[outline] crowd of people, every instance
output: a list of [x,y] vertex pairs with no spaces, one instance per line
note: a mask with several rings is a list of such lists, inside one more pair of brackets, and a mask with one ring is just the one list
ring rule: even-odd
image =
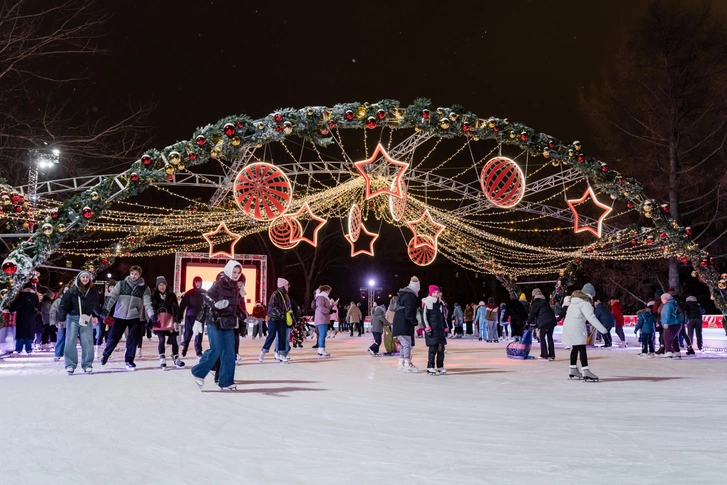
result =
[[[208,290],[202,289],[202,278],[194,277],[192,288],[178,298],[163,276],[157,277],[153,289],[146,284],[139,266],[131,266],[128,276],[119,282],[111,280],[100,294],[95,286],[92,273],[84,271],[57,292],[38,293],[34,282],[27,283],[9,310],[16,313],[16,353],[53,349],[55,362],[62,359],[67,373],[72,375],[79,366],[77,344],[80,340],[82,371],[92,373],[95,359],[105,366],[121,340],[125,336],[124,362],[127,370],[134,371],[144,338],[155,334],[160,368],[182,368],[191,343],[199,360],[191,372],[200,389],[211,372],[222,390],[233,390],[235,366],[239,356],[240,339],[246,337],[250,326],[252,339],[264,339],[258,359],[262,363],[272,347],[275,362],[290,363],[290,348],[302,348],[307,337],[316,340],[312,347],[320,358],[330,357],[326,342],[342,333],[365,335],[364,316],[360,303],[350,302],[339,316],[339,300],[332,299],[330,285],[318,286],[309,309],[300,307],[290,295],[290,282],[280,277],[268,302],[256,302],[250,315],[246,309],[245,279],[240,263],[230,260]],[[373,356],[380,356],[382,343],[389,354],[399,354],[398,371],[415,374],[419,370],[412,360],[412,349],[421,337],[428,349],[426,371],[429,375],[447,374],[444,364],[447,339],[473,337],[486,344],[520,340],[527,331],[540,342],[540,360],[555,361],[554,329],[562,322],[562,346],[570,351],[569,378],[599,379],[589,368],[586,348],[602,341],[601,349],[613,347],[611,332],[613,328],[622,348],[626,346],[623,309],[618,297],[600,298],[590,283],[564,298],[557,314],[551,302],[538,287],[532,290],[530,301],[524,294],[499,303],[494,298],[449,308],[438,285],[429,285],[426,296],[420,297],[420,282],[416,276],[389,301],[389,306],[377,305],[371,311],[370,330],[373,342],[366,350]],[[672,287],[666,292],[658,291],[637,314],[635,330],[642,347],[639,358],[681,358],[681,348],[686,347],[686,355],[696,354],[692,345],[695,334],[697,349],[703,350],[702,317],[704,310],[693,295],[683,299]],[[203,352],[203,333],[208,335],[209,348]]]

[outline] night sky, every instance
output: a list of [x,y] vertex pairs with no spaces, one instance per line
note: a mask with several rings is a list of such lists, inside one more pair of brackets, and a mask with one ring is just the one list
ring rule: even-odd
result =
[[[646,8],[647,0],[596,1],[560,0],[475,1],[465,2],[388,0],[355,2],[130,1],[117,3],[101,42],[110,54],[88,61],[101,116],[121,99],[153,105],[154,147],[161,148],[177,140],[188,139],[195,128],[229,115],[244,113],[256,119],[282,107],[298,107],[394,98],[405,106],[418,97],[430,97],[435,106],[458,104],[481,116],[508,117],[565,140],[580,139],[588,146],[591,137],[577,101],[579,92],[599,79],[612,60],[625,31]],[[722,2],[713,2],[716,8],[727,9]],[[401,275],[392,287],[409,278]],[[598,149],[589,147],[589,154],[597,155]]]

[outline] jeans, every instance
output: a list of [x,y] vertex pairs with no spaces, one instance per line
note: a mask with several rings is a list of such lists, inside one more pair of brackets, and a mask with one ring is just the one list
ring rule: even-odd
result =
[[382,342],[382,336],[383,332],[372,332],[375,342],[369,348],[370,350],[374,352],[374,354],[378,354],[380,349],[380,346]]
[[96,345],[100,346],[103,344],[104,340],[108,340],[110,333],[110,328],[101,321],[98,326],[97,338],[95,339]]
[[285,349],[285,339],[287,332],[287,325],[285,320],[275,320],[271,319],[268,323],[268,334],[262,348],[265,353],[269,352],[271,346],[277,337],[278,341],[277,350],[280,355],[287,356],[287,353]]
[[318,333],[318,341],[317,341],[319,350],[320,349],[325,349],[325,342],[328,330],[328,324],[318,324],[320,325],[316,325]]
[[672,325],[664,326],[664,334],[665,352],[669,353],[670,352],[679,353],[680,349],[678,341],[678,337],[681,329],[681,325],[677,324]]
[[58,358],[64,356],[65,345],[66,327],[67,324],[62,327],[58,329],[57,342],[54,353],[54,356]]
[[441,344],[436,345],[428,346],[428,361],[427,368],[431,369],[435,367],[435,361],[436,363],[436,368],[439,369],[443,368],[444,358],[444,346],[445,345]]
[[125,363],[133,363],[135,357],[137,345],[137,339],[140,340],[143,338],[143,328],[140,319],[125,319],[115,318],[114,323],[111,328],[110,336],[108,337],[107,344],[103,352],[103,356],[108,359],[119,342],[121,337],[128,327],[128,333],[126,342],[125,359]]
[[284,321],[285,338],[284,339],[285,343],[284,348],[285,346],[284,354],[281,354],[280,349],[281,345],[280,340],[279,334],[275,336],[275,346],[278,350],[279,355],[288,355],[290,348],[290,335],[293,327],[288,327]]
[[198,364],[192,367],[192,376],[204,379],[219,359],[220,361],[220,369],[217,374],[220,387],[228,387],[234,384],[235,365],[234,344],[234,334],[233,330],[220,330],[213,324],[207,325],[208,337],[210,348],[205,351]]
[[486,321],[487,334],[489,338],[489,340],[496,341],[498,340],[497,325],[496,321]]
[[25,346],[25,350],[28,354],[32,353],[32,347],[33,339],[16,339],[16,352],[20,353],[22,350]]
[[703,346],[702,327],[702,319],[700,318],[698,319],[690,319],[688,325],[688,333],[690,341],[694,342],[693,341],[695,330],[696,332],[696,341],[698,349],[702,350]]
[[407,336],[400,335],[398,338],[400,345],[400,358],[407,359],[411,359],[412,340],[412,336]]
[[555,327],[551,326],[539,329],[540,335],[540,342],[541,352],[540,356],[543,358],[555,358],[555,354],[553,336],[554,328]]
[[643,331],[641,335],[642,347],[642,354],[655,353],[654,346],[655,348],[654,341],[654,333],[643,333]]
[[488,335],[487,331],[487,327],[485,322],[480,322],[478,323],[479,327],[479,332],[481,340],[487,340]]
[[468,335],[472,335],[473,333],[473,322],[471,321],[467,321],[466,323],[465,321],[466,334]]
[[80,334],[81,346],[81,357],[82,359],[81,366],[84,370],[92,367],[94,356],[93,325],[79,326],[79,316],[75,315],[70,315],[67,320],[66,344],[64,349],[65,365],[66,368],[71,367],[74,369],[78,366],[78,355],[76,345],[76,340]]
[[194,346],[195,352],[198,356],[202,354],[202,344],[203,334],[201,333],[195,336],[193,334],[193,326],[196,319],[197,315],[191,314],[187,314],[185,317],[185,321],[184,336],[182,344],[183,353],[186,355],[190,342],[194,337]]

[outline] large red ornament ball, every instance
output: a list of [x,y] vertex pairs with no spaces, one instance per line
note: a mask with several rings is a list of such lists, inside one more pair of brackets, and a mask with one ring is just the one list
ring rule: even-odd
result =
[[347,110],[345,113],[345,118],[349,121],[353,120],[355,116],[354,112],[351,110]]
[[274,245],[281,249],[290,249],[298,245],[299,240],[293,241],[301,236],[302,232],[300,223],[296,220],[288,216],[282,216],[275,219],[271,224],[269,228],[269,238]]
[[17,265],[12,261],[7,260],[3,262],[2,267],[2,271],[7,275],[12,275],[16,273],[17,269]]
[[426,266],[432,263],[436,257],[437,253],[432,239],[424,234],[419,236],[416,236],[411,239],[408,244],[407,251],[411,261],[420,266]]
[[147,166],[151,165],[152,160],[150,156],[148,155],[144,155],[141,157],[141,161],[144,166]]
[[465,120],[462,124],[462,130],[465,131],[469,131],[470,129],[470,123],[466,121]]
[[427,109],[425,109],[421,111],[422,118],[427,119],[431,118],[430,117],[430,111]]
[[16,205],[14,209],[16,213],[21,213],[22,211],[22,206],[18,205]]
[[376,128],[377,124],[377,122],[376,118],[372,116],[368,118],[366,124],[368,128],[372,129]]
[[226,136],[230,137],[234,135],[236,131],[235,126],[235,125],[231,123],[226,123],[228,124],[225,124],[223,129]]
[[283,116],[280,112],[276,112],[274,115],[274,119],[276,123],[281,123],[283,120]]
[[247,165],[239,172],[234,183],[234,193],[235,201],[240,209],[249,216],[258,221],[270,221],[277,218],[285,213],[292,199],[292,186],[284,172],[274,165],[262,162],[258,162]]
[[693,233],[693,229],[691,227],[687,227],[685,228],[685,232],[687,235],[691,235]]
[[130,177],[132,181],[137,182],[139,179],[139,175],[137,173],[133,172]]
[[605,173],[608,172],[609,169],[607,164],[606,163],[602,163],[601,166],[601,171]]
[[82,209],[82,214],[85,219],[89,219],[93,217],[94,213],[92,209],[89,207],[87,206]]
[[196,160],[197,156],[195,152],[189,152],[188,155],[189,160],[192,161]]
[[200,147],[204,146],[206,143],[206,138],[202,135],[198,135],[196,138],[196,144]]
[[384,109],[381,109],[377,110],[377,115],[379,119],[384,119],[386,116],[386,112]]
[[510,208],[516,206],[523,197],[525,188],[525,177],[518,165],[513,160],[506,157],[496,157],[489,160],[482,169],[480,180],[483,193],[490,202],[497,207],[504,208]]
[[527,133],[528,132],[522,132],[520,136],[521,141],[527,141],[529,137]]

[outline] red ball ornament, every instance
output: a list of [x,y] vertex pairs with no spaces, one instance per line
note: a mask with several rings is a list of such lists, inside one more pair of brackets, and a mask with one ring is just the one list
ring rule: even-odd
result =
[[520,136],[520,140],[523,141],[527,141],[529,138],[528,134],[526,132],[522,132]]
[[320,130],[321,134],[323,135],[327,135],[329,134],[329,130],[325,128],[324,128]]
[[660,234],[660,238],[665,239],[667,238],[667,234],[665,232],[661,232]]
[[231,123],[226,123],[228,124],[225,124],[223,129],[226,136],[230,137],[234,135],[236,131],[235,126],[235,125]]
[[18,199],[18,203],[21,204],[25,201],[25,200],[23,196],[19,196]]
[[707,260],[703,260],[700,262],[700,266],[705,267],[707,267],[709,263],[708,262]]
[[366,126],[371,129],[372,129],[376,128],[377,124],[377,122],[376,118],[372,116],[367,119]]
[[275,131],[279,131],[278,132],[282,131],[282,125],[275,125]]
[[82,214],[85,219],[89,219],[93,217],[94,213],[92,209],[89,207],[87,206],[82,209]]
[[386,116],[386,112],[384,109],[381,109],[377,110],[377,115],[379,119],[384,119]]
[[577,161],[581,163],[583,163],[585,160],[585,156],[583,154],[579,154],[577,158]]
[[107,264],[108,260],[107,258],[101,258],[101,263],[103,264]]
[[129,243],[135,243],[135,236],[130,236],[128,239]]
[[199,147],[203,147],[206,143],[207,142],[206,138],[202,135],[198,135],[196,138],[196,143]]
[[554,141],[550,140],[548,142],[548,147],[552,149],[555,145]]
[[466,121],[465,120],[462,124],[462,130],[465,131],[469,131],[470,129],[470,123]]
[[276,123],[281,123],[283,120],[283,116],[280,112],[276,112],[273,117]]
[[354,119],[355,115],[353,111],[351,110],[346,110],[345,115],[346,120],[350,121]]
[[34,284],[38,284],[39,280],[37,277],[32,277],[30,281]]
[[663,212],[668,213],[670,210],[669,204],[662,204],[661,207],[663,211]]
[[654,238],[652,236],[648,236],[646,239],[646,243],[648,244],[652,244],[654,242]]
[[634,207],[634,203],[630,201],[627,203],[627,207],[630,209],[632,209]]
[[501,283],[502,288],[503,287],[506,287],[506,283]]
[[499,131],[499,127],[497,126],[495,126],[491,129],[495,132],[498,132]]
[[188,155],[189,160],[192,161],[196,160],[197,156],[195,152],[189,152]]
[[22,212],[22,206],[18,205],[16,205],[14,209],[17,214],[18,212],[18,214]]
[[15,274],[17,270],[17,266],[14,262],[5,260],[2,265],[2,271],[7,275],[11,275]]
[[594,250],[593,247],[588,247],[587,250],[588,253],[594,252],[592,251]]
[[59,214],[57,210],[53,210],[51,213],[51,218],[54,219],[54,220],[59,218]]
[[331,120],[328,123],[328,125],[330,128],[334,128],[336,125],[335,121]]
[[631,242],[632,245],[637,245],[638,243],[639,242],[635,239],[632,239]]
[[241,121],[237,121],[236,123],[236,127],[238,128],[242,128],[244,127],[244,123]]
[[141,157],[141,161],[143,165],[149,167],[147,166],[151,165],[152,160],[150,156],[148,155],[144,155]]
[[422,118],[427,119],[431,118],[430,117],[430,111],[427,109],[423,109],[421,113]]
[[605,173],[608,172],[609,169],[607,164],[606,163],[602,163],[601,166],[601,171]]
[[170,181],[174,180],[174,174],[168,174],[167,177],[168,180]]
[[694,230],[690,227],[686,227],[685,229],[685,233],[688,235],[692,235],[693,231]]
[[685,256],[684,255],[681,259],[682,263],[684,264],[688,264],[689,261],[687,257]]
[[137,182],[139,179],[139,175],[135,172],[131,174],[131,177],[130,177],[133,182]]
[[31,228],[35,225],[35,221],[33,220],[29,220],[28,223],[29,227]]

